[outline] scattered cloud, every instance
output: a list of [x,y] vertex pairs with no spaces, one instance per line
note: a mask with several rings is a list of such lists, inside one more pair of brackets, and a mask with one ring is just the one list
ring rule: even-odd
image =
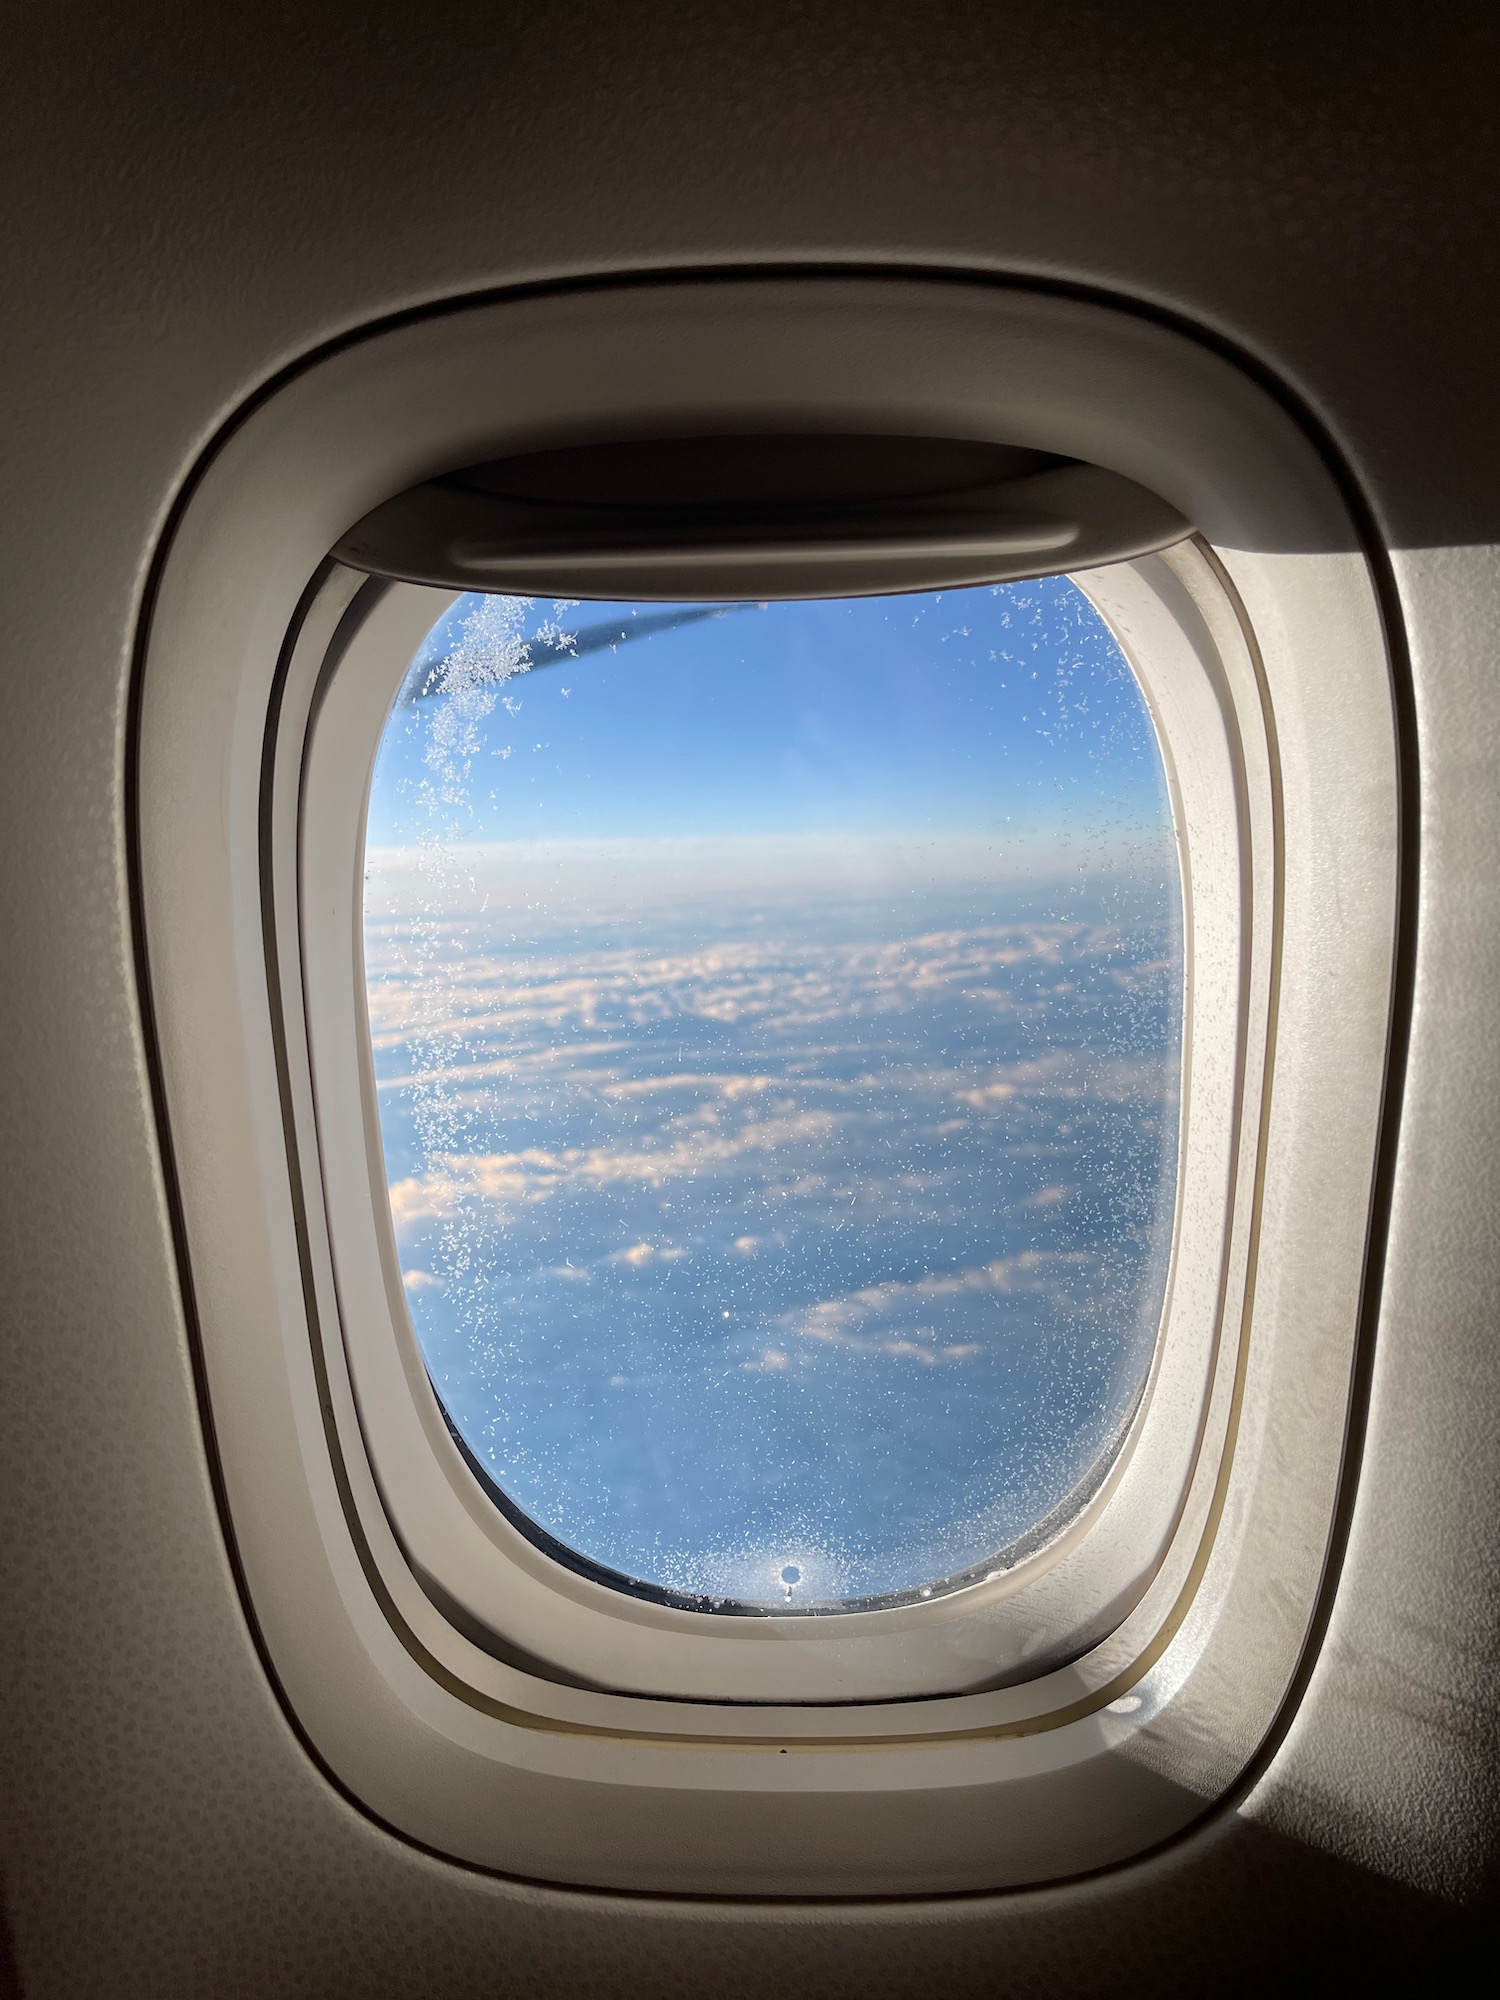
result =
[[612,1253],[607,1261],[624,1265],[637,1270],[649,1264],[671,1263],[680,1260],[688,1254],[681,1246],[668,1245],[662,1246],[642,1241],[626,1249]]
[[775,1155],[812,1140],[827,1140],[838,1122],[836,1114],[826,1111],[809,1111],[745,1121],[734,1133],[697,1132],[636,1150],[609,1147],[571,1148],[555,1151],[531,1147],[510,1153],[441,1155],[425,1173],[404,1177],[390,1186],[392,1214],[399,1234],[419,1221],[440,1218],[475,1200],[503,1207],[544,1201],[561,1190],[634,1185],[656,1189],[668,1182],[731,1168],[750,1157]]
[[[671,948],[588,942],[519,951],[477,949],[470,925],[371,943],[371,1013],[389,1158],[404,1165],[391,1188],[392,1213],[427,1315],[506,1355],[566,1334],[566,1356],[590,1356],[591,1379],[659,1401],[663,1382],[718,1368],[744,1388],[779,1377],[778,1394],[826,1393],[854,1367],[902,1399],[902,1427],[944,1422],[962,1372],[965,1394],[990,1394],[1012,1330],[1047,1343],[1070,1371],[1136,1313],[1119,1292],[1147,1268],[1141,1229],[1113,1268],[1070,1235],[1078,1190],[1087,1188],[1090,1230],[1107,1223],[1113,1194],[1089,1159],[1119,1170],[1121,1151],[1175,1095],[1161,1057],[1121,1054],[1122,995],[1159,1034],[1164,980],[1111,924],[1054,921],[927,928],[903,938],[777,925]],[[496,1279],[503,1281],[504,1316],[493,1317]],[[432,1274],[453,1273],[441,1296]]]
[[[790,1336],[871,1353],[899,1354],[929,1362],[966,1358],[982,1350],[975,1342],[941,1345],[933,1326],[922,1322],[933,1317],[933,1308],[981,1294],[1027,1294],[1058,1298],[1061,1279],[1096,1260],[1088,1252],[1028,1250],[956,1272],[927,1274],[917,1280],[891,1281],[861,1288],[784,1314],[779,1323]],[[905,1322],[897,1329],[888,1325],[893,1319]]]

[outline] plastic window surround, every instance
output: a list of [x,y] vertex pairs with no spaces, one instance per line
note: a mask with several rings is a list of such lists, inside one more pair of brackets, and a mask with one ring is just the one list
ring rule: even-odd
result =
[[[730,1894],[884,1893],[1002,1886],[1104,1865],[1168,1835],[1229,1786],[1275,1720],[1314,1610],[1339,1473],[1385,1049],[1396,870],[1394,754],[1382,633],[1362,557],[1319,463],[1285,415],[1229,367],[1180,337],[1104,309],[998,287],[809,280],[629,288],[490,305],[375,336],[297,377],[233,434],[187,508],[161,582],[143,684],[140,855],[153,998],[209,1399],[252,1610],[288,1705],[328,1770],[389,1825],[471,1863],[559,1881]],[[1153,487],[1205,528],[1208,541],[1079,577],[1142,675],[1170,753],[1189,892],[1190,976],[1180,1229],[1152,1389],[1115,1475],[1066,1543],[996,1582],[928,1605],[823,1620],[724,1620],[624,1598],[558,1569],[508,1530],[451,1452],[381,1252],[384,1185],[359,1069],[358,836],[370,755],[399,672],[442,597],[412,586],[381,593],[319,560],[352,518],[426,472],[606,421],[704,424],[734,418],[998,437],[1095,460]]]

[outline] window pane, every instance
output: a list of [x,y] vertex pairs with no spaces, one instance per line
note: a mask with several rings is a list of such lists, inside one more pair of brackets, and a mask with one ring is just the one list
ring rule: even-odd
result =
[[510,1512],[588,1564],[694,1603],[798,1612],[931,1593],[1013,1560],[1056,1533],[1096,1487],[1143,1391],[1161,1311],[1175,1192],[1182,969],[1180,882],[1161,756],[1138,685],[1112,637],[1074,584],[1057,580],[934,595],[705,608],[462,597],[414,660],[378,752],[368,825],[366,945],[370,1013],[392,1212],[415,1332],[455,1432]]

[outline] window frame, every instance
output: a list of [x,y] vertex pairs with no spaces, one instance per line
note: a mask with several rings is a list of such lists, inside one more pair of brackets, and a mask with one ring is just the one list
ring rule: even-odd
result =
[[[1208,594],[1216,587],[1202,553],[1185,548],[1101,572],[1095,586],[1151,633],[1134,664],[1157,726],[1178,835],[1184,918],[1185,989],[1173,1249],[1146,1388],[1095,1492],[1052,1541],[988,1578],[926,1601],[819,1616],[716,1614],[626,1594],[554,1559],[497,1507],[455,1440],[427,1374],[407,1308],[387,1198],[362,970],[363,817],[378,743],[417,644],[457,595],[415,585],[365,585],[346,612],[332,670],[313,646],[292,651],[282,722],[306,730],[281,767],[295,775],[296,797],[269,801],[274,836],[299,846],[298,980],[281,998],[288,1034],[307,1043],[321,1111],[320,1134],[301,1133],[303,1186],[318,1188],[335,1283],[322,1304],[326,1371],[346,1377],[359,1431],[340,1435],[344,1457],[367,1457],[402,1557],[384,1576],[393,1595],[414,1571],[431,1606],[408,1607],[425,1643],[456,1673],[469,1664],[448,1642],[454,1630],[491,1655],[580,1688],[698,1701],[757,1703],[866,1702],[953,1695],[1029,1682],[1086,1654],[1138,1605],[1171,1552],[1210,1431],[1211,1411],[1236,1347],[1225,1267],[1233,1253],[1240,1127],[1255,1118],[1263,1070],[1245,1016],[1253,965],[1276,930],[1271,881],[1254,850],[1272,837],[1275,809],[1267,747],[1242,740],[1263,733],[1263,703],[1242,647],[1233,667],[1180,616],[1184,587]],[[1232,914],[1195,939],[1194,898]],[[338,570],[325,586],[341,596],[349,586]]]
[[[1397,768],[1383,629],[1358,537],[1320,460],[1279,404],[1206,347],[1127,312],[1006,284],[809,278],[606,285],[482,303],[377,331],[299,370],[228,435],[182,513],[153,607],[141,684],[138,857],[148,973],[207,1412],[250,1612],[288,1709],[328,1770],[389,1827],[473,1865],[561,1882],[710,1894],[897,1894],[1003,1887],[1107,1865],[1179,1831],[1226,1791],[1279,1720],[1316,1612],[1343,1463],[1385,1064],[1396,901]],[[1083,1657],[994,1692],[792,1706],[661,1699],[564,1684],[478,1646],[420,1585],[382,1498],[381,1468],[344,1449],[360,1427],[353,1383],[318,1364],[338,1336],[336,1264],[304,1146],[328,1107],[283,1002],[301,989],[297,854],[279,802],[298,797],[307,663],[357,646],[357,580],[324,557],[350,523],[391,492],[445,466],[613,422],[686,426],[774,411],[780,423],[989,434],[1105,464],[1160,492],[1203,530],[1191,575],[1173,574],[1170,625],[1255,687],[1275,811],[1240,888],[1281,911],[1250,953],[1239,1028],[1260,1021],[1275,1073],[1240,1135],[1235,1236],[1220,1282],[1241,1321],[1214,1384],[1195,1484],[1166,1556],[1136,1606]],[[1163,641],[1131,581],[1162,557],[1090,575],[1086,588],[1136,663]],[[439,1652],[420,1620],[445,1625]]]

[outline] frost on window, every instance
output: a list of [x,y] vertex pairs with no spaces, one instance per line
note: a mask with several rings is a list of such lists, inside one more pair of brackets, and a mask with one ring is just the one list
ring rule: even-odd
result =
[[369,1002],[391,1209],[414,1329],[452,1427],[509,1512],[584,1566],[695,1606],[801,1612],[934,1594],[1010,1563],[1054,1536],[1096,1488],[1143,1393],[1161,1311],[1175,1195],[1182,960],[1179,872],[1161,757],[1140,691],[1118,647],[1076,586],[1060,580],[934,595],[710,608],[462,597],[418,651],[381,742],[369,811],[365,932]]

